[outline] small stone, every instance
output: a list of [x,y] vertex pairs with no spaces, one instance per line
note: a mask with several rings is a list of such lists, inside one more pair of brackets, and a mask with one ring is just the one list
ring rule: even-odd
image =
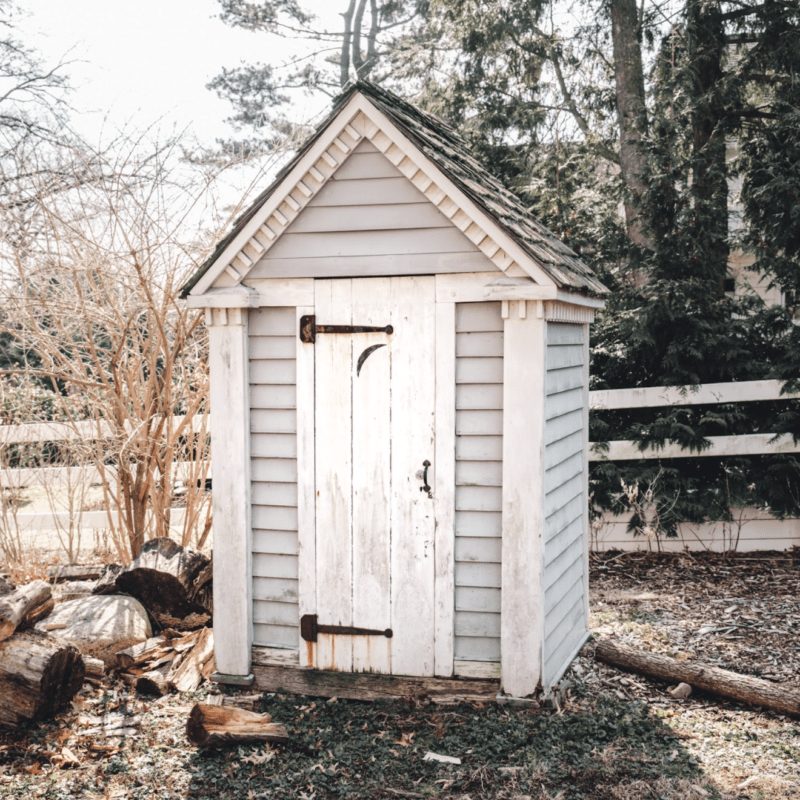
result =
[[684,700],[688,698],[692,694],[692,689],[691,685],[682,682],[672,689],[668,690],[671,696],[677,699]]

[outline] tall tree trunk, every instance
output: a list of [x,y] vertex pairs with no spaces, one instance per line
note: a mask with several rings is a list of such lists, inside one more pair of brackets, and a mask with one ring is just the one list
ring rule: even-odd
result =
[[636,0],[611,0],[612,33],[617,105],[620,133],[620,165],[622,177],[627,190],[627,196],[624,203],[628,237],[633,243],[649,249],[653,248],[652,238],[648,233],[638,206],[647,188],[644,141],[648,125],[640,37],[640,24]]
[[344,30],[340,58],[340,86],[343,87],[348,83],[349,79],[350,57],[352,41],[352,32],[353,18],[355,10],[355,0],[350,0],[347,11],[342,14],[344,21]]
[[362,26],[367,0],[359,0],[354,22],[353,29],[352,59],[354,68],[358,77],[365,77],[362,73],[365,64],[362,52]]
[[722,103],[716,90],[723,77],[722,59],[726,47],[723,20],[718,3],[712,3],[705,0],[690,0],[687,4],[687,46],[693,103],[691,122],[692,126],[692,192],[697,230],[702,233],[707,245],[693,257],[696,274],[718,281],[721,293],[728,266],[729,251],[728,236],[728,197],[725,130],[721,123]]

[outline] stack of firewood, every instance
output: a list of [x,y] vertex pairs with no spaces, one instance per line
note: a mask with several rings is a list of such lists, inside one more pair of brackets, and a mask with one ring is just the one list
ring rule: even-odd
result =
[[172,690],[183,692],[196,690],[202,681],[209,678],[214,669],[213,648],[213,631],[209,627],[186,633],[167,628],[161,635],[117,653],[117,667],[122,678],[135,687],[137,691],[146,694],[162,695]]
[[80,653],[74,646],[44,632],[28,630],[37,622],[50,614],[54,606],[50,584],[40,580],[18,587],[4,579],[0,585],[0,724],[16,725],[25,720],[42,719],[55,713],[68,704],[83,684],[86,669]]

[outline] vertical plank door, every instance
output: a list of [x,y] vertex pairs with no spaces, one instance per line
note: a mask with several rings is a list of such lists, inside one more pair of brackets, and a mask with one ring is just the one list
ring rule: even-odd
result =
[[434,545],[435,527],[433,499],[421,491],[423,463],[429,460],[428,484],[434,486],[435,360],[434,279],[425,277],[316,280],[316,325],[392,326],[393,332],[319,333],[315,345],[316,497],[316,607],[318,624],[381,630],[391,628],[394,636],[319,633],[315,664],[317,668],[415,675],[434,675]]

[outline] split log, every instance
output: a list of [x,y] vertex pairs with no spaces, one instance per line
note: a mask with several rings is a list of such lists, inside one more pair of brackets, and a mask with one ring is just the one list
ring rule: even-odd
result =
[[598,641],[595,652],[595,659],[615,667],[672,683],[685,683],[697,689],[749,705],[767,708],[781,713],[800,716],[800,693],[782,685],[774,684],[764,680],[703,664],[679,661],[670,657],[643,651],[606,639]]
[[135,684],[136,692],[141,694],[157,696],[162,696],[166,694],[170,691],[170,687],[165,675],[160,670],[151,670],[138,677]]
[[53,611],[54,603],[50,585],[43,581],[37,580],[18,588],[0,598],[0,642],[7,639],[19,628],[29,627],[47,616]]
[[284,743],[288,741],[288,733],[282,724],[272,723],[269,714],[260,714],[226,706],[216,706],[196,704],[190,714],[185,731],[189,742],[197,746],[210,745],[257,743]]
[[209,558],[192,548],[184,548],[168,538],[159,538],[147,542],[133,561],[116,574],[111,570],[100,579],[95,589],[95,594],[126,593],[137,599],[143,604],[154,621],[161,626],[186,630],[204,624],[211,619],[212,609],[200,602],[207,593],[201,592],[193,599],[195,582],[209,563]]
[[116,664],[117,668],[126,670],[132,667],[160,657],[167,653],[171,649],[169,644],[163,636],[149,638],[145,641],[119,651],[116,655],[117,659]]
[[25,720],[33,720],[47,718],[66,706],[82,687],[85,673],[84,662],[79,651],[71,644],[39,631],[29,631],[15,635],[0,644],[0,725],[15,726]]
[[213,662],[214,641],[212,629],[204,628],[193,647],[184,658],[179,667],[172,672],[168,678],[169,683],[178,691],[183,692],[196,690],[205,676],[210,674],[214,669],[209,669],[209,662]]
[[100,659],[84,655],[83,659],[85,667],[85,675],[84,680],[99,684],[105,676],[105,663]]

